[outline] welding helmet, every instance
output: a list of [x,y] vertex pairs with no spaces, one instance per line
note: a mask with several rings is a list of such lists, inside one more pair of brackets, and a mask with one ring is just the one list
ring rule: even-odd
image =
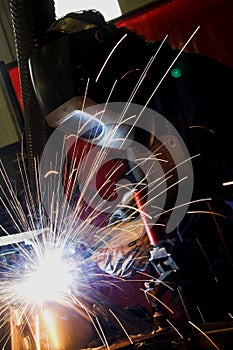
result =
[[[81,12],[70,13],[54,22],[46,32],[43,46],[29,60],[29,67],[33,85],[40,108],[50,127],[56,128],[69,118],[74,119],[80,118],[75,111],[82,109],[85,95],[85,107],[110,101],[124,102],[128,100],[146,64],[148,57],[147,46],[143,38],[124,28],[118,28],[112,23],[107,23],[102,15],[93,9]],[[153,141],[150,135],[142,130],[136,136],[150,147]],[[88,139],[92,134],[99,136],[103,126],[96,119],[92,122],[94,133],[89,130]],[[140,94],[135,93],[136,103],[143,103],[142,92],[146,89],[141,89]],[[128,132],[124,130],[123,137]]]

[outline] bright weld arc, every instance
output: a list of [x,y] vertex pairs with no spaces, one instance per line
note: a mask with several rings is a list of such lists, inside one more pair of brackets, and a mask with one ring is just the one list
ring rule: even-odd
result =
[[71,267],[68,261],[62,258],[60,251],[56,251],[48,252],[46,256],[41,260],[36,268],[29,272],[25,279],[20,286],[16,286],[19,294],[30,303],[36,303],[40,304],[47,300],[61,300],[62,295],[66,294],[70,292],[70,288],[72,284],[72,274]]

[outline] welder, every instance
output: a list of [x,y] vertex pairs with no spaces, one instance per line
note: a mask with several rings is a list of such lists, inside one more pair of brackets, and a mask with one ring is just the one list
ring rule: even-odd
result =
[[[232,163],[230,118],[232,113],[232,93],[233,73],[232,69],[206,56],[187,52],[180,52],[161,40],[149,42],[142,37],[124,27],[119,28],[111,22],[107,23],[99,12],[91,10],[68,14],[55,21],[48,29],[44,39],[44,44],[29,61],[32,79],[36,95],[42,111],[49,125],[55,128],[60,127],[74,111],[82,109],[85,100],[85,106],[110,102],[131,102],[151,109],[159,113],[173,125],[185,143],[191,158],[194,172],[194,189],[189,210],[183,219],[172,232],[166,233],[166,224],[170,215],[161,215],[162,229],[152,234],[151,240],[145,235],[138,234],[138,240],[128,242],[122,247],[118,246],[115,253],[109,250],[108,259],[98,261],[99,267],[110,274],[129,278],[139,270],[144,271],[149,262],[153,263],[158,277],[166,263],[173,282],[180,287],[186,306],[187,317],[197,322],[218,322],[229,319],[232,309],[232,293],[230,285],[232,270],[232,230],[233,208],[232,185],[224,186],[232,181]],[[142,209],[137,195],[144,189],[140,186],[135,186],[134,191],[120,201],[122,209],[118,209],[107,218],[108,229],[117,226],[125,237],[125,226],[133,220],[143,221],[144,216],[136,215],[136,208]],[[151,133],[135,130],[134,139],[149,149],[155,149],[157,140],[153,136],[156,132],[156,120],[151,120]],[[126,161],[124,169],[114,173],[109,186],[114,189],[113,182],[126,177],[133,165]],[[89,132],[83,138],[85,142],[95,143],[96,132],[100,131],[101,124],[96,123],[93,133]],[[175,204],[174,191],[169,192],[164,208],[165,212]],[[131,171],[131,182],[141,181],[144,176]],[[142,74],[143,78],[137,91],[131,95]],[[162,164],[165,173],[172,170],[172,166]],[[136,264],[138,258],[143,256],[144,260]],[[145,70],[152,57],[154,58],[147,70]],[[135,208],[134,216],[131,208]]]

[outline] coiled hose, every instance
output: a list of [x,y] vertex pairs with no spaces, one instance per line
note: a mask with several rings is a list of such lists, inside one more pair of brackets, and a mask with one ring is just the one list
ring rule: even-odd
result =
[[55,19],[55,8],[53,0],[10,0],[10,9],[12,20],[16,49],[17,59],[19,70],[24,112],[24,137],[26,148],[26,153],[28,161],[29,174],[29,178],[32,194],[35,194],[35,159],[40,159],[41,154],[51,132],[40,110],[33,88],[28,65],[28,60],[37,50],[41,44],[46,30]]

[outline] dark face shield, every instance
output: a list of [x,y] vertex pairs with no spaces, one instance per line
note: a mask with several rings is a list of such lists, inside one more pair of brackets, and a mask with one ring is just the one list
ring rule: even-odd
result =
[[[88,107],[108,101],[128,101],[129,97],[133,90],[135,84],[134,79],[128,78],[134,72],[137,78],[140,71],[136,67],[138,66],[137,56],[132,53],[139,50],[133,41],[126,36],[123,40],[123,33],[118,29],[112,25],[95,26],[90,29],[75,33],[63,35],[59,38],[41,48],[29,61],[30,71],[35,92],[41,109],[49,125],[54,128],[61,126],[65,132],[70,133],[87,122],[87,115],[81,117],[77,111],[81,111]],[[89,123],[89,136],[87,130],[82,137],[87,140],[88,138],[92,141],[100,136],[105,126],[97,118],[92,115]],[[142,129],[138,134],[144,141],[146,145],[152,141],[151,135],[142,135]],[[122,138],[127,135],[129,129],[124,126],[120,128],[124,132],[120,132],[120,137]],[[109,123],[114,123],[114,118],[111,117]],[[120,40],[119,48],[114,48]],[[93,127],[93,131],[90,127],[91,124]],[[151,130],[153,131],[153,121]]]
[[92,29],[79,33],[64,36],[45,46],[38,51],[29,61],[30,71],[35,92],[40,106],[43,113],[46,117],[53,111],[58,110],[61,114],[60,106],[65,104],[64,109],[64,113],[70,112],[75,109],[80,108],[82,101],[76,101],[75,97],[88,95],[93,100],[97,103],[105,102],[110,91],[110,88],[113,83],[110,79],[97,83],[96,78],[104,63],[104,57],[106,57],[108,52],[108,48],[96,39],[96,29]]

